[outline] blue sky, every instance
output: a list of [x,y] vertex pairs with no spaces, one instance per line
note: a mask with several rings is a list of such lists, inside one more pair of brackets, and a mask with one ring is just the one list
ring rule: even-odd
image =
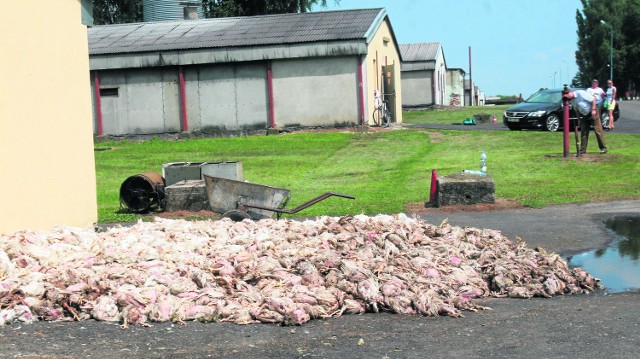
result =
[[[426,42],[440,42],[444,50],[447,67],[469,70],[469,47],[471,47],[471,67],[473,80],[487,96],[521,94],[526,98],[542,87],[559,87],[570,80],[577,71],[575,56],[577,38],[576,11],[583,8],[579,0],[380,0],[341,0],[338,6],[334,0],[327,0],[329,10],[339,10],[359,8],[386,8],[397,40],[400,44]],[[317,6],[313,11],[326,10]]]

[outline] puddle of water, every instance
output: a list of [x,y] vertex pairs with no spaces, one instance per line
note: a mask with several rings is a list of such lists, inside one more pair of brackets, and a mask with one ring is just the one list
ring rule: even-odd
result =
[[612,231],[614,239],[610,245],[605,248],[589,251],[569,257],[569,265],[583,268],[595,277],[600,278],[602,283],[605,287],[606,292],[613,293],[628,291],[640,291],[640,217],[624,216],[617,216],[605,221],[605,225]]

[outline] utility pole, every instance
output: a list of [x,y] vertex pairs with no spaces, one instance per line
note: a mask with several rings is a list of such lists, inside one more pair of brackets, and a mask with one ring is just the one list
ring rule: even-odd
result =
[[609,64],[610,68],[610,79],[613,80],[613,25],[609,24],[603,20],[600,20],[601,23],[610,27],[610,62]]

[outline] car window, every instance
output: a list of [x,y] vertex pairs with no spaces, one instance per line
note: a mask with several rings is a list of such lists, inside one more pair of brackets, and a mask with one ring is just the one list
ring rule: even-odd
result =
[[530,97],[530,98],[526,100],[526,102],[531,103],[555,103],[560,101],[561,99],[561,93],[559,92],[538,92]]

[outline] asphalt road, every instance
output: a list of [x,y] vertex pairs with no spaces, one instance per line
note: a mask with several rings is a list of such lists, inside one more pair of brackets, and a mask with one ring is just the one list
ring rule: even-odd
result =
[[[640,134],[640,101],[619,101],[621,114],[619,121],[616,121],[615,128],[611,133]],[[490,124],[490,123],[474,125],[450,124],[422,124],[418,125],[406,124],[402,125],[409,128],[430,128],[435,129],[458,130],[509,130],[502,122],[502,114],[497,112],[498,124]],[[605,131],[605,139],[608,132]]]
[[[0,357],[76,358],[83,357],[119,358],[123,357],[202,358],[502,358],[636,358],[640,347],[640,293],[607,294],[600,292],[595,294],[531,299],[489,299],[478,302],[491,307],[492,311],[466,312],[464,318],[411,316],[388,314],[351,315],[327,320],[314,320],[298,327],[284,327],[266,324],[246,325],[188,322],[184,325],[161,323],[149,328],[135,327],[123,329],[116,325],[91,320],[83,322],[16,324],[0,327]],[[612,238],[603,223],[604,219],[617,215],[640,216],[640,200],[549,207],[542,209],[512,209],[478,212],[440,212],[430,209],[418,214],[429,223],[438,224],[445,219],[455,225],[499,229],[510,239],[521,238],[531,247],[540,247],[565,255],[606,245]]]

